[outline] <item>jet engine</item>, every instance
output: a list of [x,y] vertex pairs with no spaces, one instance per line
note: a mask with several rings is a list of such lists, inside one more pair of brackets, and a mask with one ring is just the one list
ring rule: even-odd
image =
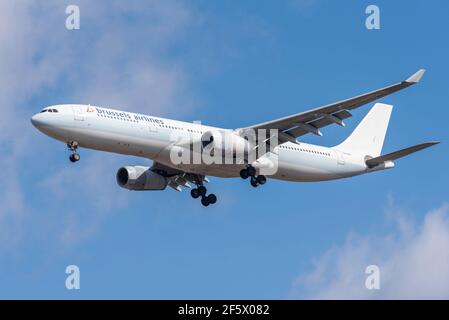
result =
[[167,185],[167,179],[161,175],[151,171],[149,167],[137,166],[126,166],[121,168],[117,171],[116,178],[118,185],[123,188],[130,190],[164,190]]
[[216,130],[212,131],[208,131],[203,134],[201,138],[202,150],[210,150],[214,153],[217,153],[223,156],[226,154],[233,154],[233,155],[237,153],[242,154],[247,153],[249,149],[249,141],[240,136],[233,131],[223,130]]

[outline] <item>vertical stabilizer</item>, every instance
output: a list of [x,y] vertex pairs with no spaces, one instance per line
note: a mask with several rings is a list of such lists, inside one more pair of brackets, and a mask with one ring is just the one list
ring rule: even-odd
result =
[[393,106],[380,103],[376,103],[356,128],[346,140],[333,148],[346,152],[367,155],[372,157],[376,157],[380,155],[382,149],[390,118]]

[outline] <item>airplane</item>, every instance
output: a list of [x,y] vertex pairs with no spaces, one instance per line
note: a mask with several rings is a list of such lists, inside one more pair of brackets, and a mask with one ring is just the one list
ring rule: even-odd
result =
[[[352,116],[350,111],[415,84],[419,82],[426,70],[421,69],[406,80],[368,93],[292,115],[243,128],[229,129],[173,120],[136,113],[89,105],[73,104],[50,105],[31,117],[31,122],[41,132],[66,144],[70,152],[70,162],[80,161],[79,147],[140,157],[153,160],[152,166],[123,166],[117,170],[116,179],[119,186],[129,190],[164,190],[168,186],[178,191],[189,187],[192,198],[200,198],[205,207],[218,202],[215,194],[207,194],[205,183],[210,181],[207,176],[248,179],[253,187],[264,185],[268,178],[296,182],[313,182],[340,179],[392,168],[395,160],[439,143],[434,140],[386,154],[381,153],[393,105],[376,103],[346,140],[332,148],[302,142],[297,139],[307,134],[322,136],[321,128],[334,124],[345,127],[344,121]],[[231,155],[232,163],[218,161],[210,163],[186,161],[177,163],[172,155],[189,151],[200,153],[208,149],[209,154],[223,158],[224,154]],[[249,132],[257,133],[257,137],[253,139],[246,137]],[[250,159],[249,154],[255,150],[261,151]],[[227,136],[229,143],[224,144],[221,135]]]

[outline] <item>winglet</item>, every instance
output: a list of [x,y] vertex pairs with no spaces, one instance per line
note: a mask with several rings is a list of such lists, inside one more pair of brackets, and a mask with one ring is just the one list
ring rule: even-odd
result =
[[424,74],[425,73],[425,69],[421,69],[418,71],[406,80],[406,82],[411,83],[418,83]]

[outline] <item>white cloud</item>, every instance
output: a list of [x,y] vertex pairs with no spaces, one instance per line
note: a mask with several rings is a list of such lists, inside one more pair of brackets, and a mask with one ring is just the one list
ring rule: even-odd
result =
[[[314,262],[314,268],[312,272],[300,276],[295,282],[292,289],[292,298],[325,299],[449,299],[449,205],[443,206],[426,214],[422,223],[418,226],[402,212],[388,213],[389,218],[395,217],[395,227],[393,232],[382,235],[377,234],[365,236],[352,233],[348,235],[346,242],[341,246],[336,246],[330,249]],[[368,290],[365,286],[366,275],[365,268],[372,264],[380,266],[380,290]]]
[[149,1],[144,4],[140,1],[105,1],[101,2],[82,1],[80,5],[82,20],[82,31],[91,33],[88,39],[80,43],[74,50],[82,59],[75,59],[71,76],[75,89],[72,98],[82,100],[81,102],[124,108],[132,110],[161,115],[173,112],[181,113],[190,111],[194,102],[188,83],[188,75],[181,61],[169,57],[168,51],[181,39],[193,21],[193,13],[178,1]]
[[0,242],[1,244],[0,249],[8,249],[18,244],[20,241],[22,235],[22,231],[20,227],[24,218],[24,211],[25,207],[24,200],[24,196],[22,192],[20,183],[18,181],[17,172],[17,168],[11,156],[6,155],[0,159],[0,168],[2,168],[2,184],[8,186],[1,186],[2,190],[0,192]]
[[[191,12],[177,1],[148,1],[143,7],[140,1],[106,1],[77,1],[81,9],[81,31],[68,31],[65,27],[65,1],[54,1],[40,2],[26,1],[16,2],[4,1],[0,2],[0,42],[2,46],[0,53],[0,106],[2,113],[0,120],[2,131],[0,142],[11,141],[10,136],[23,131],[24,127],[29,127],[29,116],[43,106],[26,105],[37,95],[52,93],[62,85],[69,87],[66,93],[67,99],[88,100],[93,104],[108,104],[119,105],[126,104],[129,108],[160,113],[167,113],[181,105],[190,106],[191,102],[186,73],[181,62],[165,57],[167,52],[183,34],[193,19]],[[65,102],[48,100],[48,103]]]
[[[81,19],[81,30],[70,31],[65,28],[66,13],[65,8],[73,1],[51,0],[47,1],[0,1],[0,71],[0,126],[2,130],[0,137],[0,150],[4,156],[0,160],[4,181],[9,181],[0,188],[0,251],[19,242],[23,234],[30,236],[30,229],[35,228],[37,216],[42,229],[56,223],[63,225],[61,231],[68,243],[74,243],[93,234],[102,220],[105,212],[114,211],[116,203],[121,204],[121,197],[110,198],[104,206],[98,206],[98,202],[93,202],[91,207],[94,214],[82,216],[76,214],[76,210],[55,213],[48,205],[32,208],[29,199],[33,195],[42,193],[41,189],[33,189],[38,183],[34,179],[43,179],[54,182],[49,197],[64,197],[70,189],[64,187],[66,179],[77,180],[73,172],[58,172],[48,171],[43,175],[34,158],[45,158],[49,153],[64,150],[66,146],[59,144],[59,149],[43,149],[43,142],[51,143],[31,126],[29,118],[45,104],[68,103],[87,103],[120,108],[157,115],[190,114],[198,103],[191,85],[192,78],[201,78],[200,74],[208,76],[212,69],[221,68],[231,57],[223,52],[227,50],[236,54],[239,48],[253,38],[265,40],[270,37],[264,22],[256,18],[241,17],[239,21],[231,23],[221,16],[196,11],[181,1],[101,0],[97,1],[79,0],[75,2],[80,7]],[[102,160],[114,155],[107,154],[80,171],[79,176],[84,178],[106,171],[113,176],[118,164]],[[106,187],[92,184],[85,190],[101,190],[107,194],[116,185]],[[192,44],[192,32],[202,40]],[[84,190],[76,182],[71,191]],[[80,150],[84,161],[90,161]],[[31,176],[23,175],[24,167]],[[217,27],[215,21],[219,19],[223,20]],[[195,66],[194,74],[189,68]],[[83,228],[90,232],[81,232]]]
[[[81,31],[68,31],[65,27],[65,7],[72,2],[55,0],[42,2],[28,1],[0,1],[0,71],[0,110],[2,114],[0,118],[0,149],[3,155],[0,159],[4,184],[0,190],[0,252],[20,242],[23,234],[30,234],[32,217],[39,216],[40,221],[50,221],[53,216],[50,208],[31,208],[27,200],[30,192],[39,192],[43,190],[30,190],[32,182],[21,174],[24,167],[28,168],[33,164],[34,156],[44,154],[40,149],[43,138],[30,124],[29,117],[43,106],[32,104],[37,100],[46,104],[78,102],[120,107],[155,114],[168,114],[176,110],[181,113],[190,111],[194,102],[190,92],[188,75],[182,62],[166,54],[188,28],[194,18],[192,12],[179,1],[146,1],[143,7],[142,1],[76,1],[81,10]],[[92,206],[94,214],[85,216],[82,224],[79,216],[68,211],[61,233],[68,242],[78,242],[74,237],[85,238],[79,230],[91,222],[93,231],[104,213],[112,210],[124,200],[117,195],[107,200],[101,195]],[[104,161],[105,157],[87,166],[79,175],[87,179],[88,184],[84,188],[102,195],[112,190],[88,181],[90,176],[96,178],[106,170],[111,177],[115,174],[116,163]],[[77,180],[72,172],[50,172],[46,178],[53,181],[52,196],[64,188],[66,179]],[[56,101],[54,96],[63,96],[62,101]],[[77,184],[73,190],[85,190]],[[60,143],[60,147],[63,151],[65,146]],[[95,231],[84,233],[90,235]]]
[[[50,175],[38,185],[36,189],[43,190],[51,197],[51,203],[47,207],[56,213],[53,219],[59,220],[59,224],[57,227],[61,229],[60,236],[63,245],[70,245],[79,243],[95,235],[104,221],[110,214],[124,207],[127,203],[127,197],[128,193],[117,185],[115,181],[115,171],[110,168],[116,169],[121,165],[118,159],[110,157],[109,154],[101,153],[97,153],[87,158],[83,166],[70,166],[65,169]],[[52,208],[52,204],[57,206]],[[66,204],[62,207],[61,208],[61,204]]]

